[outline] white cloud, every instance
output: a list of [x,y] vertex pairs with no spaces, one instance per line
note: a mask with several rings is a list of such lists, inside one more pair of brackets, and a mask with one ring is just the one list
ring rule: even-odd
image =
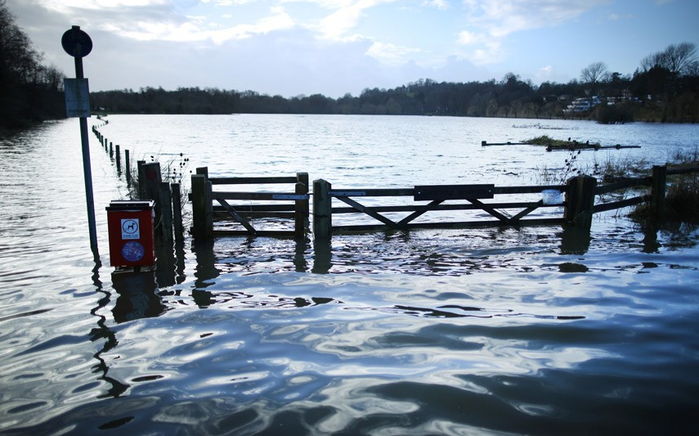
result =
[[461,31],[458,35],[457,42],[461,45],[477,46],[465,56],[477,65],[489,64],[503,60],[505,53],[502,48],[506,38],[514,33],[541,28],[561,25],[602,4],[607,4],[611,0],[569,0],[565,1],[555,0],[463,0],[463,4],[467,12],[465,26],[469,29]]
[[113,23],[107,23],[101,26],[102,30],[115,33],[124,37],[140,41],[172,41],[177,42],[210,40],[219,45],[228,40],[237,40],[244,39],[256,34],[266,34],[274,31],[288,29],[294,27],[295,23],[282,7],[272,7],[269,15],[252,24],[244,24],[216,30],[204,30],[201,26],[206,24],[206,17],[187,17],[188,21],[181,23],[162,21],[144,21]]
[[394,66],[405,64],[406,57],[413,54],[418,54],[422,51],[418,48],[402,47],[387,43],[383,43],[375,41],[367,51],[366,54],[382,62],[382,64]]
[[433,7],[439,10],[445,10],[449,9],[451,5],[448,1],[444,0],[425,0],[422,4],[429,7]]
[[68,12],[72,9],[97,10],[114,9],[138,7],[164,6],[170,3],[166,0],[44,0],[43,6],[51,10],[62,13]]
[[476,34],[466,30],[459,32],[458,43],[464,45],[469,45],[481,43],[485,41],[486,39],[485,35],[481,34]]
[[[345,40],[350,30],[356,27],[359,21],[364,16],[365,11],[381,4],[393,2],[395,0],[320,0],[319,4],[327,8],[334,9],[338,9],[324,18],[316,25],[308,26],[312,29],[316,30],[321,34],[323,38],[334,40]],[[357,35],[351,35],[350,39],[356,39]]]

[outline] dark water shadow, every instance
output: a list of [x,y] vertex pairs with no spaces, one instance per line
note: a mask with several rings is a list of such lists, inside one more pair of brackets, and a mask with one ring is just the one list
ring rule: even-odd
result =
[[117,323],[121,323],[143,318],[157,317],[166,312],[167,308],[163,303],[159,293],[159,289],[154,271],[143,271],[139,272],[131,271],[119,271],[112,273],[112,286],[118,295],[115,306],[112,311],[114,319]]
[[89,337],[92,342],[104,340],[103,347],[92,356],[97,360],[97,364],[92,367],[93,373],[101,373],[99,379],[107,383],[111,386],[106,393],[99,396],[99,398],[115,398],[119,397],[127,391],[130,386],[108,375],[109,367],[106,362],[101,356],[113,349],[119,344],[115,333],[107,325],[107,318],[99,312],[108,305],[111,299],[111,293],[104,289],[99,274],[100,263],[97,263],[93,271],[92,280],[98,294],[102,294],[102,298],[99,299],[96,307],[91,310],[90,314],[98,319],[97,326],[90,331]]
[[591,240],[591,233],[589,228],[570,226],[564,226],[560,235],[561,239],[560,250],[561,254],[570,254],[581,255],[588,252]]
[[199,307],[207,307],[216,302],[213,294],[205,289],[215,284],[214,280],[219,276],[221,272],[216,266],[216,257],[214,251],[214,240],[208,241],[194,241],[192,248],[196,261],[196,265],[194,275],[196,278],[192,295],[195,302]]

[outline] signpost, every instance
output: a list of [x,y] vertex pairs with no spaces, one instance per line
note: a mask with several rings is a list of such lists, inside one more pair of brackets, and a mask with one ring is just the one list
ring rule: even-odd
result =
[[90,117],[88,84],[83,72],[82,58],[88,55],[92,49],[92,41],[88,34],[81,30],[79,26],[71,26],[73,27],[64,33],[61,40],[62,46],[66,52],[75,59],[76,79],[65,79],[66,108],[68,117],[79,117],[82,148],[83,166],[91,249],[96,262],[99,263],[99,258],[96,229],[89,146],[89,141],[87,123],[87,117]]

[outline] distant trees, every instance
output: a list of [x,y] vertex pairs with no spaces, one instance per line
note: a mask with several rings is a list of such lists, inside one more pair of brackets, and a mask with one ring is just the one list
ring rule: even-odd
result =
[[15,24],[15,18],[7,8],[5,0],[0,0],[0,127],[7,128],[17,128],[22,127],[30,123],[50,118],[65,117],[65,105],[63,95],[63,74],[54,67],[47,67],[41,64],[42,55],[35,50],[26,34]]
[[[423,79],[392,89],[366,88],[356,97],[348,94],[336,99],[317,94],[287,98],[278,95],[272,96],[251,91],[225,91],[216,89],[182,88],[172,91],[148,87],[136,92],[130,90],[102,92],[92,92],[92,108],[104,108],[107,112],[209,114],[254,113],[326,114],[409,115],[430,115],[528,118],[551,118],[572,117],[597,120],[601,122],[623,122],[641,120],[696,122],[699,118],[699,78],[697,74],[695,50],[693,44],[683,43],[651,56],[653,65],[646,70],[639,70],[632,76],[609,72],[605,62],[594,62],[581,71],[580,79],[564,83],[545,82],[537,86],[513,73],[508,73],[499,81],[452,83]],[[602,103],[589,111],[564,113],[563,109],[575,98],[597,96]]]

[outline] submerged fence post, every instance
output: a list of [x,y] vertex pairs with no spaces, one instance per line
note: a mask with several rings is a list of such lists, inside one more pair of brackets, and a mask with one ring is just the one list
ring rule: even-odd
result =
[[[304,200],[295,200],[295,239],[304,239],[309,220],[309,201],[307,198]],[[308,182],[309,184],[309,177],[308,173],[303,172],[301,173],[297,173],[297,181],[295,185],[295,194],[308,195],[309,189]]]
[[131,179],[130,160],[130,153],[128,149],[124,149],[125,161],[125,178],[128,189],[130,186]]
[[664,222],[666,210],[666,194],[667,172],[667,166],[653,166],[652,171],[652,179],[651,194],[652,198],[651,202],[656,223]]
[[156,210],[159,202],[160,204],[160,214],[161,218],[159,222],[160,230],[159,234],[161,235],[162,241],[172,246],[173,236],[173,223],[172,202],[172,198],[169,182],[160,182],[158,185],[158,200],[156,204]]
[[569,179],[567,183],[566,198],[566,205],[564,215],[565,221],[573,226],[587,228],[591,227],[594,204],[595,190],[597,181],[594,177],[583,175]]
[[213,235],[213,212],[211,183],[208,179],[208,169],[205,167],[201,168],[197,168],[196,173],[191,176],[191,196],[192,206],[193,228],[192,232],[195,238],[200,241],[210,239]]
[[117,173],[120,174],[121,174],[121,160],[120,149],[120,145],[116,145],[116,165]]
[[184,234],[182,214],[182,202],[180,184],[178,183],[171,183],[172,202],[174,235],[176,245],[180,246],[184,245]]
[[323,179],[314,180],[313,193],[313,211],[314,216],[313,223],[313,230],[316,239],[325,239],[330,238],[332,225],[332,200],[330,194],[331,184]]

